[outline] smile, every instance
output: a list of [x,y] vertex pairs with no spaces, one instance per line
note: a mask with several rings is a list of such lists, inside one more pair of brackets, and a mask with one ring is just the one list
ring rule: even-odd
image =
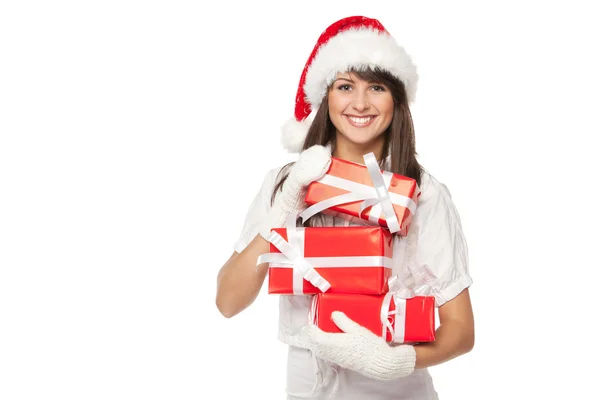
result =
[[351,125],[357,127],[365,127],[371,124],[371,123],[377,116],[356,117],[354,116],[344,115]]

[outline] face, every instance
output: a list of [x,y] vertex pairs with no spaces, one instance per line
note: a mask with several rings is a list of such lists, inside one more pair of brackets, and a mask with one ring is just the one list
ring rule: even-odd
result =
[[329,90],[328,101],[330,119],[336,128],[336,140],[344,140],[360,146],[367,146],[372,143],[384,139],[382,134],[389,126],[393,117],[394,104],[390,90],[384,84],[362,80],[352,73],[338,73],[334,82]]

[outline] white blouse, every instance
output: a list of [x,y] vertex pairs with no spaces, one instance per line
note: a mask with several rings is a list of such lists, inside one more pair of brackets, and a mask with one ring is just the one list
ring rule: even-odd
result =
[[[393,247],[393,274],[398,276],[403,285],[413,289],[416,294],[434,296],[437,308],[453,298],[473,283],[469,273],[467,245],[462,230],[460,218],[446,186],[424,171],[421,176],[420,195],[416,211],[410,226],[408,239],[395,236]],[[393,381],[374,381],[352,372],[337,369],[339,398],[350,399],[368,398],[373,399],[438,399],[426,369],[417,370],[408,377]],[[241,252],[258,232],[258,225],[271,207],[270,201],[280,168],[274,168],[267,173],[260,189],[249,208],[241,234],[233,247],[236,252]],[[289,338],[308,322],[310,296],[280,295],[279,340],[289,344]],[[309,395],[314,383],[292,371],[314,371],[314,365],[300,349],[290,348],[288,360],[288,391],[289,399],[301,398],[318,399],[323,397]],[[350,224],[346,219],[327,217],[326,225],[346,226]],[[409,241],[417,246],[408,247]]]

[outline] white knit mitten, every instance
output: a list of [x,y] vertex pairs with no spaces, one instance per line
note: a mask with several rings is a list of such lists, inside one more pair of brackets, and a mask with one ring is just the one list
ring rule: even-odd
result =
[[288,176],[283,185],[282,190],[278,192],[271,208],[259,227],[259,234],[266,239],[270,234],[272,228],[283,227],[288,216],[293,213],[298,213],[304,209],[305,205],[304,199],[308,185],[314,181],[321,179],[327,171],[331,162],[331,153],[325,146],[315,145],[301,152],[298,159],[292,167]]
[[315,325],[308,325],[302,328],[299,334],[293,338],[296,345],[310,350],[319,358],[357,372],[369,378],[380,380],[391,380],[408,376],[414,371],[416,359],[416,353],[413,346],[409,345],[391,346],[382,338],[376,335],[366,328],[361,326],[349,318],[342,312],[337,311],[332,313],[332,318],[335,323],[344,333],[328,333],[323,331]]

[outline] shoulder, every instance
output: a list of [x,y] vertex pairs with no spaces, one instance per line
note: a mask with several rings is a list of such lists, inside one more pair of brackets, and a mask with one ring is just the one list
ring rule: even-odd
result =
[[445,184],[440,181],[425,169],[423,169],[421,176],[421,183],[419,188],[421,193],[419,197],[419,205],[426,205],[439,202],[440,201],[451,201],[451,195],[449,190]]
[[433,227],[440,225],[447,225],[459,227],[461,225],[459,213],[452,199],[451,193],[447,186],[426,170],[423,170],[421,177],[421,184],[419,188],[421,193],[418,200],[415,216],[418,225],[422,227],[428,226]]

